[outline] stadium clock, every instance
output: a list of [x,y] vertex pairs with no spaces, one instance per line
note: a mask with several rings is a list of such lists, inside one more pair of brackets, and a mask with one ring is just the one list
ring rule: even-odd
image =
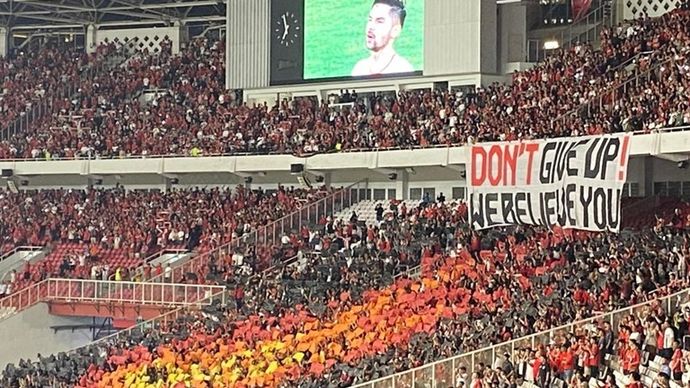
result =
[[298,19],[293,12],[288,11],[282,14],[276,19],[274,29],[274,36],[279,43],[284,46],[289,47],[297,42],[301,31]]

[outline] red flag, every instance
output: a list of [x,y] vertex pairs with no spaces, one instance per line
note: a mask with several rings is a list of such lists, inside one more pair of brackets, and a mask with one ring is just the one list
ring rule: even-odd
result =
[[572,0],[571,7],[572,8],[573,22],[577,22],[582,18],[587,15],[591,7],[592,0]]

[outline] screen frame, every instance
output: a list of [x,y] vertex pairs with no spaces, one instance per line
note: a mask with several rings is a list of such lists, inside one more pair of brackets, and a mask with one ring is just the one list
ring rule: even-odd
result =
[[271,86],[281,86],[296,85],[313,84],[333,82],[354,81],[382,80],[391,79],[399,79],[423,76],[423,70],[419,70],[413,72],[397,73],[377,75],[361,76],[343,76],[322,78],[304,79],[296,81],[281,81],[271,82]]
[[[299,59],[293,51],[292,61],[299,66],[299,69],[294,69],[291,75],[286,78],[277,74],[278,64],[283,58],[276,57],[281,51],[285,52],[284,48],[277,44],[273,38],[271,29],[269,37],[270,41],[269,62],[270,69],[269,80],[269,86],[276,86],[303,85],[336,82],[383,80],[403,79],[424,76],[424,69],[408,72],[359,76],[346,75],[312,78],[305,78],[304,73],[306,56],[305,37],[307,33],[305,15],[306,0],[271,0],[269,20],[272,28],[273,21],[283,13],[287,11],[294,12],[301,17],[301,22],[302,30],[299,38],[300,42],[293,49],[299,53]],[[423,62],[426,66],[426,45],[424,45],[421,53]],[[429,0],[424,1],[425,9]],[[425,40],[424,35],[420,39]],[[299,77],[295,76],[299,73]]]

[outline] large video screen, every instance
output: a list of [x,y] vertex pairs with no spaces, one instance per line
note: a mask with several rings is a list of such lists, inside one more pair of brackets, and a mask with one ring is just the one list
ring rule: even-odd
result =
[[313,79],[349,76],[363,76],[408,73],[423,70],[424,0],[381,0],[377,2],[370,0],[353,0],[343,1],[321,0],[305,0],[304,79]]
[[277,84],[357,77],[376,77],[422,72],[424,63],[424,0],[350,0],[344,1],[322,0],[271,0],[271,84]]

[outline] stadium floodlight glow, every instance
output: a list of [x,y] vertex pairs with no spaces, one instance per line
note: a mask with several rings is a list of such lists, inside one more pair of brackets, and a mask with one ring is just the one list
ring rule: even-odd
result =
[[547,40],[549,41],[545,41],[543,46],[544,50],[554,50],[559,48],[560,46],[559,42],[556,40]]

